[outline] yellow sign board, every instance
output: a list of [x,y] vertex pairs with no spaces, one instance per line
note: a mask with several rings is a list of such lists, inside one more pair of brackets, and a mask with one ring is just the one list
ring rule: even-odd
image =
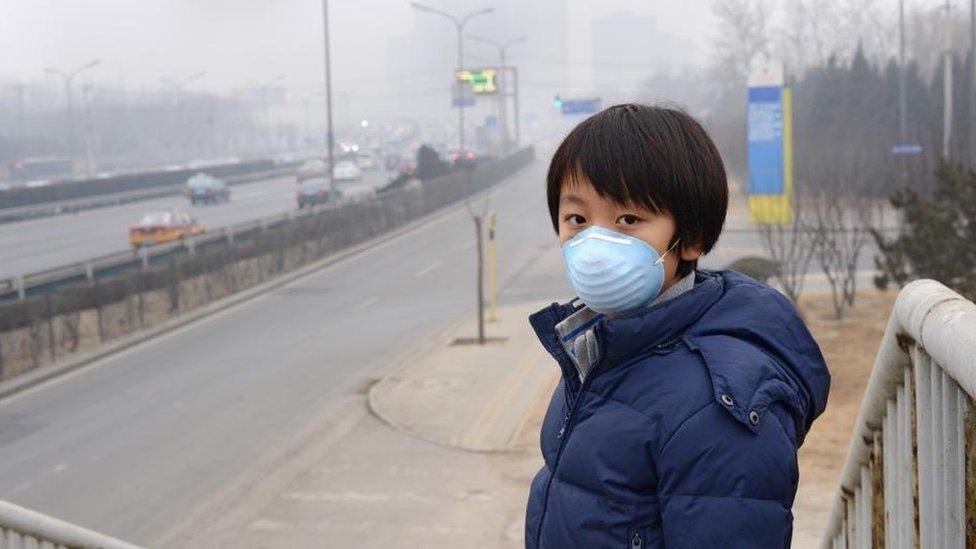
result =
[[496,84],[497,74],[497,69],[480,69],[478,70],[460,70],[456,71],[456,77],[459,82],[466,82],[470,84],[475,94],[492,94],[498,91]]

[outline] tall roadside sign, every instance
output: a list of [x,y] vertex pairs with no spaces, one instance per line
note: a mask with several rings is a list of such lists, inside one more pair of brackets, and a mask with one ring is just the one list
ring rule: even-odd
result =
[[750,77],[748,88],[747,132],[748,154],[748,200],[751,218],[755,223],[768,224],[779,224],[791,222],[792,217],[791,201],[793,190],[793,155],[792,90],[785,85],[783,65],[771,65],[758,68]]

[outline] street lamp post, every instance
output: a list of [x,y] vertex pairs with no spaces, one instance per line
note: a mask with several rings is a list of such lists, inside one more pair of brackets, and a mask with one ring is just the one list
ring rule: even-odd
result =
[[270,143],[269,151],[272,155],[275,151],[276,145],[276,135],[271,115],[271,101],[270,97],[273,90],[273,86],[285,79],[285,74],[279,74],[262,87],[262,96],[265,120],[267,126],[268,136]]
[[176,106],[177,116],[183,118],[183,123],[187,126],[184,129],[188,134],[182,138],[183,150],[183,161],[189,160],[189,142],[191,138],[189,129],[190,123],[190,118],[187,112],[185,112],[185,104],[183,96],[185,86],[190,83],[204,77],[207,73],[202,71],[187,76],[171,78],[169,77],[162,77],[162,82],[173,87],[176,94]]
[[[463,31],[466,24],[475,17],[493,12],[494,8],[491,7],[471,12],[459,18],[449,13],[424,5],[415,2],[411,2],[412,7],[418,10],[439,15],[448,19],[455,25],[457,36],[457,71],[462,70],[464,65],[463,56]],[[465,147],[464,124],[464,110],[463,97],[459,97],[458,110],[459,154],[463,154]]]
[[[508,48],[516,44],[527,41],[527,36],[520,36],[503,43],[483,37],[469,34],[467,38],[493,46],[498,50],[500,67],[499,65],[499,75],[498,86],[500,89],[498,93],[499,115],[501,120],[502,142],[502,148],[503,152],[508,152],[510,145],[508,126],[507,101],[508,94],[506,73],[507,69],[506,57]],[[513,90],[513,95],[517,98],[518,92],[517,87]]]
[[327,152],[330,188],[331,196],[337,196],[337,190],[334,181],[334,144],[333,121],[331,74],[330,35],[329,29],[328,6],[328,0],[323,0],[323,18],[324,40],[324,69],[327,124]]
[[72,156],[76,153],[76,138],[75,134],[72,91],[72,82],[74,78],[84,71],[94,67],[100,63],[100,59],[95,59],[68,71],[64,71],[57,69],[48,67],[44,69],[46,73],[59,76],[64,80],[67,110],[69,141],[69,149]]

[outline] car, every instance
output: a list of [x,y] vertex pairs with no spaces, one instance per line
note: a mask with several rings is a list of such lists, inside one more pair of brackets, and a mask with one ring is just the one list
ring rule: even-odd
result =
[[357,181],[362,179],[362,171],[352,160],[342,160],[337,163],[333,171],[333,177],[335,181]]
[[356,156],[355,161],[357,166],[362,170],[375,170],[379,168],[379,162],[374,154],[366,152],[359,152]]
[[167,210],[147,214],[138,222],[130,226],[129,233],[130,244],[136,248],[181,240],[187,237],[195,236],[204,232],[204,225],[187,213],[176,210]]
[[327,203],[331,197],[330,181],[326,178],[311,178],[304,180],[300,183],[296,192],[298,206],[300,209],[308,206]]
[[327,164],[324,160],[318,159],[309,159],[296,169],[295,174],[296,180],[300,183],[306,179],[317,178],[326,178],[328,173]]
[[229,187],[221,180],[204,173],[197,173],[189,178],[183,188],[183,194],[190,200],[191,204],[206,203],[229,202],[231,192]]

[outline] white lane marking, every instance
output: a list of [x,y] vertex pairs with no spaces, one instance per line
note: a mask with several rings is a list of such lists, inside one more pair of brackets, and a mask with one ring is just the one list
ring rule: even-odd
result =
[[377,297],[373,297],[364,301],[357,305],[352,309],[355,311],[359,311],[364,309],[376,303],[380,299]]
[[472,239],[467,242],[460,247],[459,250],[464,251],[468,250],[474,247],[476,240]]
[[442,265],[442,261],[435,261],[414,274],[415,277],[421,277],[436,269]]

